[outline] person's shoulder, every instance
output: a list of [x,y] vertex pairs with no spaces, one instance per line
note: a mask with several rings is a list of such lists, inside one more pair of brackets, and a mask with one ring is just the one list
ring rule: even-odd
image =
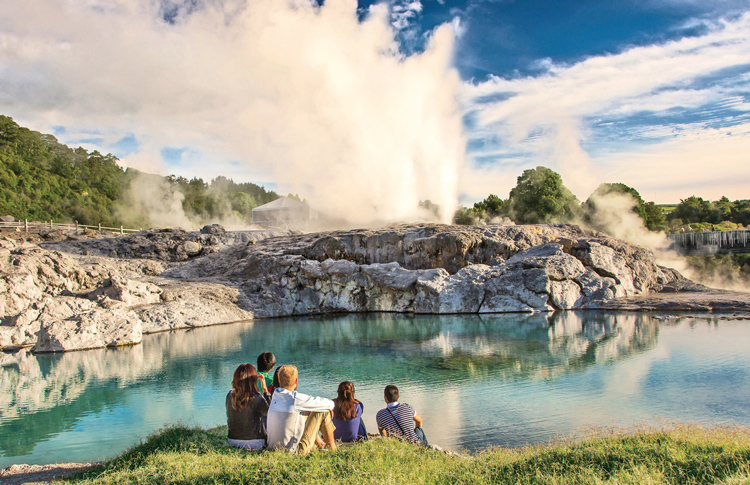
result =
[[399,403],[399,404],[398,408],[397,406],[398,412],[402,413],[407,412],[412,414],[416,414],[416,412],[414,408],[407,403]]

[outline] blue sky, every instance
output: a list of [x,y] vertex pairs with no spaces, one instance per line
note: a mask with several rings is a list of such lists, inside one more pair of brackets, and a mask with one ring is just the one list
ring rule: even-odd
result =
[[543,164],[561,173],[566,184],[583,200],[602,182],[622,182],[637,188],[646,200],[667,203],[691,196],[750,198],[750,0],[628,0],[615,2],[516,0],[409,0],[369,1],[255,0],[72,0],[63,4],[50,0],[5,0],[0,11],[0,111],[36,130],[55,133],[62,142],[116,154],[125,165],[153,172],[210,178],[221,175],[304,194],[324,206],[338,203],[327,194],[362,200],[359,210],[407,216],[399,207],[423,198],[468,204],[491,193],[506,197],[522,170]]

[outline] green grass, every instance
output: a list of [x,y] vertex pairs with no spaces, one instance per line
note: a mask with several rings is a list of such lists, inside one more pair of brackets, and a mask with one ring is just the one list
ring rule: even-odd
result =
[[305,458],[281,452],[249,452],[232,448],[225,443],[226,428],[203,429],[174,426],[161,431],[113,460],[67,480],[72,483],[121,484],[312,484],[365,483],[454,484],[647,484],[750,484],[750,429],[738,427],[704,429],[696,426],[673,426],[657,429],[591,431],[578,438],[571,438],[541,446],[516,449],[493,448],[478,453],[458,455],[435,451],[389,439],[380,438],[342,447],[337,452],[315,452]]
[[674,211],[676,208],[678,204],[657,204],[657,207],[661,208],[664,214],[666,215]]

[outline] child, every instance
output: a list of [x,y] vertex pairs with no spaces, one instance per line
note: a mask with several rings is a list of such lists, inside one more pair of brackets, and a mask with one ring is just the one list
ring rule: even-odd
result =
[[259,355],[257,359],[257,370],[259,375],[265,380],[265,389],[266,387],[270,393],[273,385],[273,378],[270,373],[273,369],[276,363],[276,360],[274,354],[270,352],[264,352]]

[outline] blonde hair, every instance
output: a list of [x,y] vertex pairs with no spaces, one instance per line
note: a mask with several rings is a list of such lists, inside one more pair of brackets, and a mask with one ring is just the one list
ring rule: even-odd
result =
[[286,388],[291,387],[295,384],[295,381],[298,376],[298,372],[297,368],[293,365],[283,365],[278,369],[278,373],[279,383],[282,387]]

